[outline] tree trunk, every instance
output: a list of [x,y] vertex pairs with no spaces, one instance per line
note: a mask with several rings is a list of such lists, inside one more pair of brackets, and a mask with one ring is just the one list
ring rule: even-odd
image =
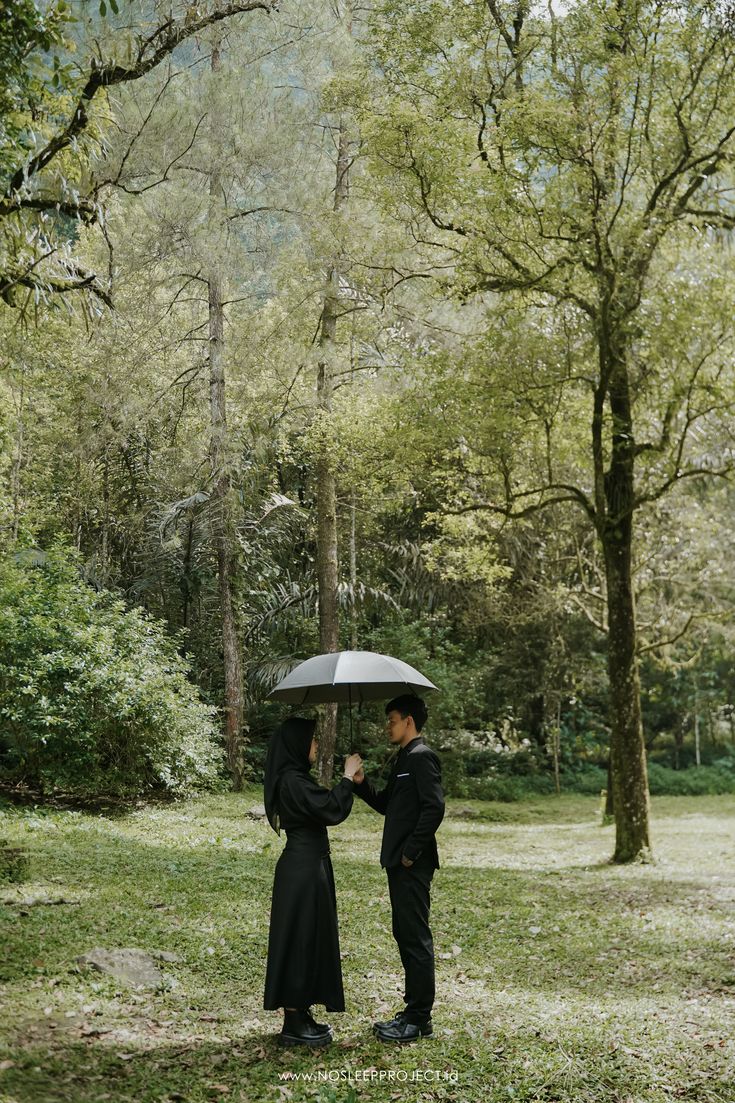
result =
[[189,520],[187,528],[187,535],[184,553],[181,588],[182,592],[182,624],[185,629],[189,629],[190,587],[190,579],[192,563],[194,524],[192,520]]
[[[328,442],[322,442],[316,467],[317,567],[319,602],[319,628],[320,648],[323,653],[339,650],[338,561],[336,482],[332,458],[329,453]],[[321,320],[319,344],[323,354],[318,364],[317,389],[317,403],[320,414],[329,415],[333,389],[332,358],[337,329],[339,298],[339,269],[336,262],[328,271]],[[332,778],[337,726],[337,705],[325,705],[320,718],[318,773],[323,784],[329,784]],[[334,211],[339,211],[348,197],[349,171],[349,148],[345,121],[340,119],[334,198]]]
[[[610,305],[617,291],[613,280],[602,299],[598,337],[600,379],[595,396],[592,430],[597,528],[604,556],[608,614],[608,670],[611,711],[610,763],[608,793],[611,792],[616,828],[616,842],[613,860],[621,863],[650,857],[648,781],[641,715],[633,570],[633,520],[635,505],[634,470],[636,450],[634,437],[625,330],[625,315],[617,316]],[[607,398],[612,423],[610,436],[608,469],[604,468],[604,405]]]
[[636,654],[635,610],[630,567],[630,548],[625,546],[628,541],[624,538],[606,549],[609,632],[608,666],[612,711],[611,767],[616,833],[614,861],[625,862],[647,856],[650,852],[648,791],[645,749],[641,718],[639,677]]
[[[632,580],[632,512],[615,510],[605,529],[603,543],[606,571],[609,631],[608,638],[608,668],[612,713],[611,760],[613,803],[616,827],[614,861],[623,863],[650,855],[649,806],[645,747],[641,718],[639,673],[637,664],[635,604]],[[613,461],[609,475],[608,498],[620,500],[617,491],[628,497],[628,487],[615,484],[615,476],[622,474]],[[632,470],[630,490],[632,495]]]
[[351,613],[350,646],[352,650],[357,650],[358,646],[357,599],[357,552],[356,529],[356,503],[355,494],[353,489],[350,513],[350,575],[351,597]]
[[[211,497],[211,512],[218,571],[218,582],[222,628],[224,686],[224,733],[226,756],[234,790],[242,790],[245,770],[244,753],[242,667],[233,596],[234,557],[232,550],[234,541],[229,478],[226,450],[227,421],[226,414],[226,387],[224,363],[224,332],[223,281],[221,272],[215,262],[210,270],[208,280],[210,412],[211,437],[210,456],[213,485]],[[210,176],[210,194],[213,212],[220,185],[219,175],[215,166]],[[212,71],[219,69],[219,48],[216,44],[212,53]]]
[[20,391],[18,407],[18,418],[15,456],[11,475],[12,495],[12,541],[13,545],[17,544],[19,533],[21,510],[21,475],[24,462],[25,432],[25,419],[26,415],[25,402],[25,388],[26,366],[22,363],[21,370]]
[[695,746],[695,762],[696,766],[701,766],[700,735],[699,702],[697,686],[695,682],[694,699],[694,724]]
[[606,823],[612,820],[614,816],[613,786],[612,781],[612,757],[609,753],[607,765],[607,787],[605,791],[605,801],[603,815],[603,822]]
[[102,475],[102,497],[103,501],[102,518],[101,550],[100,554],[101,568],[101,576],[103,584],[107,583],[109,548],[109,474],[108,443],[106,438],[104,444]]
[[[336,500],[336,485],[332,463],[326,447],[322,446],[316,469],[317,483],[316,505],[317,513],[317,566],[319,605],[319,639],[321,653],[334,652],[339,649],[339,621],[337,591],[338,585],[338,554]],[[332,777],[336,738],[338,705],[330,703],[323,707],[320,718],[318,773],[323,784],[328,785]],[[319,408],[328,409],[331,380],[327,364],[319,363]]]
[[561,714],[561,698],[557,703],[555,722],[552,735],[552,746],[555,788],[556,794],[560,795],[561,791],[560,780],[560,736]]
[[674,769],[678,771],[681,767],[681,753],[683,749],[684,741],[684,725],[681,719],[676,726],[674,746]]

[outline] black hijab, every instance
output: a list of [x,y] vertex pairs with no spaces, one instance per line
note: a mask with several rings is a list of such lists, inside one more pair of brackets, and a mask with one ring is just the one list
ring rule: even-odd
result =
[[279,785],[282,777],[288,770],[307,774],[310,768],[309,752],[317,721],[299,717],[290,717],[284,721],[271,738],[267,753],[264,780],[264,800],[268,821],[275,831],[280,835],[279,794]]

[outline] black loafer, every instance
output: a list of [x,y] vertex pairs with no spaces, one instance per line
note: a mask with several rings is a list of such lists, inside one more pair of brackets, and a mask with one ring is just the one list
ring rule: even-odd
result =
[[332,1032],[330,1027],[325,1024],[316,1024],[307,1011],[299,1010],[291,1012],[285,1011],[283,1028],[278,1037],[279,1044],[286,1046],[304,1045],[312,1047],[318,1047],[328,1045],[332,1040]]
[[[406,1015],[405,1011],[398,1011],[392,1020],[381,1022],[375,1022],[373,1025],[373,1033],[377,1034],[386,1030],[398,1028],[406,1021]],[[429,1037],[433,1036],[433,1030],[431,1018],[418,1025],[422,1037]]]
[[391,1042],[404,1043],[416,1041],[423,1037],[430,1037],[434,1034],[430,1021],[420,1025],[409,1022],[403,1018],[394,1020],[383,1028],[375,1031],[376,1038],[382,1042]]

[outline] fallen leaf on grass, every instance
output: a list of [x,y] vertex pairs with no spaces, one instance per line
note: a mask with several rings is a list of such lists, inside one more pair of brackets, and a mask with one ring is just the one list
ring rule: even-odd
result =
[[4,1060],[0,1062],[0,1071],[5,1071],[14,1067],[15,1067],[15,1062],[12,1060]]

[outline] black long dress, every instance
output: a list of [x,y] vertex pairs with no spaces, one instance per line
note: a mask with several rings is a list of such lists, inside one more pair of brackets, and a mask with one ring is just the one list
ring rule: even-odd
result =
[[286,1007],[303,1009],[315,1004],[324,1005],[328,1011],[345,1011],[341,966],[334,879],[326,827],[342,822],[350,813],[353,801],[353,782],[345,777],[331,790],[322,787],[303,771],[290,770],[282,775],[278,790],[279,820],[287,835],[287,843],[276,865],[273,889],[264,1000],[264,1009],[271,1010]]

